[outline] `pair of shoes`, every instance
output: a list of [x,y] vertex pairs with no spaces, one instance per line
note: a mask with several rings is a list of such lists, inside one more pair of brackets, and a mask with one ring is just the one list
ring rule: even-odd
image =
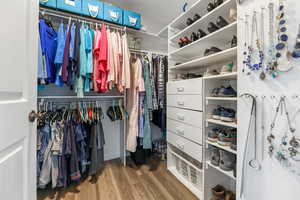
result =
[[193,18],[194,19],[188,18],[186,22],[187,26],[189,26],[201,18],[201,16],[197,14],[195,14]]
[[235,120],[236,115],[236,111],[234,109],[221,107],[222,106],[219,106],[213,110],[212,113],[212,118],[218,120],[220,120],[226,122],[234,122]]
[[214,0],[214,1],[209,3],[207,7],[207,11],[209,12],[213,10],[223,3],[223,0]]
[[209,157],[211,164],[217,167],[220,167],[222,170],[227,171],[233,171],[236,161],[236,156],[233,154],[229,152],[218,148],[213,146],[210,146],[209,149]]
[[217,21],[215,25],[213,22],[209,22],[208,27],[207,29],[209,33],[212,33],[216,31],[221,28],[225,27],[226,26],[229,24],[222,16],[219,16],[217,19]]
[[210,49],[206,49],[204,53],[204,56],[208,56],[222,51],[222,50],[216,47],[211,47]]
[[229,64],[224,65],[221,69],[220,75],[221,73],[222,75],[234,72],[238,71],[237,70],[236,64],[235,66],[233,63],[229,63]]
[[206,77],[218,75],[221,74],[215,69],[213,69],[207,68],[206,72],[204,73],[204,77]]
[[210,199],[213,200],[234,200],[236,199],[235,195],[232,191],[228,190],[224,187],[221,185],[217,185],[211,189],[211,191],[214,197]]
[[227,130],[215,127],[208,131],[208,135],[207,140],[214,143],[217,143],[222,146],[235,146],[236,148],[237,140],[237,134],[236,129],[231,129]]
[[191,42],[188,37],[185,36],[185,37],[180,38],[180,42],[179,40],[178,44],[180,48],[185,46],[191,43]]
[[193,32],[192,33],[190,37],[190,39],[192,42],[196,41],[201,38],[207,35],[202,29],[199,29],[197,33]]
[[218,88],[214,88],[212,91],[211,95],[214,97],[235,97],[237,96],[237,92],[233,89],[231,85],[230,85],[227,87],[222,86]]

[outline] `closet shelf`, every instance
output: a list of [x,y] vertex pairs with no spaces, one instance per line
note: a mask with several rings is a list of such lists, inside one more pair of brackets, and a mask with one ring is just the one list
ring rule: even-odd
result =
[[36,98],[41,99],[106,99],[119,98],[123,98],[126,96],[108,96],[101,95],[97,96],[86,96],[82,97],[72,96],[39,96]]
[[207,13],[200,19],[195,22],[189,26],[188,26],[173,36],[171,37],[170,41],[175,42],[175,43],[182,37],[187,36],[189,37],[192,33],[193,32],[198,32],[196,31],[200,28],[203,30],[205,30],[207,26],[208,22],[214,21],[218,18],[216,17],[222,16],[226,19],[229,14],[229,10],[235,6],[235,0],[228,0],[222,4],[212,11]]
[[233,80],[237,79],[237,72],[232,72],[234,73],[230,73],[221,75],[217,75],[213,76],[203,77],[204,80]]
[[227,176],[234,180],[236,180],[236,179],[233,175],[233,171],[228,171],[230,172],[226,171],[225,171],[220,168],[216,166],[212,165],[210,161],[207,161],[207,164],[211,167],[217,170]]
[[209,123],[220,125],[229,127],[233,128],[237,128],[237,124],[230,122],[225,122],[218,120],[211,119],[207,119],[206,122]]
[[212,55],[199,58],[196,59],[185,63],[171,67],[169,68],[171,69],[182,70],[192,68],[203,67],[211,65],[217,63],[225,61],[232,61],[237,55],[237,47],[233,47],[235,48],[232,48],[224,50],[223,51]]
[[208,144],[216,147],[224,150],[234,154],[238,154],[237,153],[234,149],[233,151],[229,146],[222,146],[217,143],[214,143],[207,140],[206,143]]
[[193,18],[193,17],[196,13],[200,15],[200,16],[204,16],[207,12],[205,8],[206,8],[209,2],[209,0],[199,0],[191,6],[186,12],[184,12],[176,18],[170,23],[170,27],[174,29],[182,30],[183,29],[187,26],[186,24],[186,20],[189,18]]
[[169,56],[174,57],[179,56],[187,59],[191,59],[196,58],[200,55],[204,53],[205,48],[211,48],[212,46],[221,47],[226,46],[232,39],[235,34],[236,36],[237,30],[237,22],[234,22],[230,24],[212,33],[211,33],[204,37],[181,48],[178,49],[170,53]]
[[213,100],[228,101],[237,101],[237,97],[206,97],[206,100]]

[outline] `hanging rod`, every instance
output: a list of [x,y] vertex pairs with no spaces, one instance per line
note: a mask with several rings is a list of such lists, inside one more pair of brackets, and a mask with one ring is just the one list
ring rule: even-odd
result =
[[115,25],[115,24],[104,21],[100,19],[96,19],[91,17],[79,15],[80,14],[75,14],[52,9],[43,7],[40,7],[40,8],[39,12],[43,15],[48,15],[50,16],[57,17],[69,20],[71,16],[72,19],[78,19],[87,23],[92,24],[96,24],[96,23],[100,24],[104,24],[108,25],[109,28],[125,31],[125,33],[128,27],[123,26],[119,25]]
[[96,100],[101,99],[99,100],[104,99],[119,99],[124,98],[126,97],[121,95],[119,96],[86,96],[82,97],[72,96],[39,96],[36,98],[41,99],[76,99],[80,100],[89,99],[98,99]]
[[143,50],[137,49],[129,48],[130,52],[133,53],[140,53],[149,54],[150,53],[151,54],[162,55],[166,56],[168,54],[161,52],[157,52],[153,51]]

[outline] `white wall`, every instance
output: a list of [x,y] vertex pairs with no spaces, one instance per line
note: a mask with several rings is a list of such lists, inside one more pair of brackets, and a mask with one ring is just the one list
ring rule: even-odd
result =
[[[239,53],[239,76],[238,85],[240,93],[249,92],[258,96],[258,137],[260,138],[259,145],[259,159],[262,160],[262,146],[261,115],[262,95],[266,95],[265,104],[265,114],[266,136],[269,134],[270,124],[275,112],[275,107],[278,103],[278,97],[284,95],[287,97],[288,109],[293,116],[300,107],[300,99],[291,98],[296,94],[300,96],[300,81],[299,77],[300,73],[300,59],[292,64],[295,65],[294,69],[286,73],[281,73],[279,77],[275,79],[269,77],[264,81],[259,80],[259,74],[257,73],[248,76],[242,73],[243,47],[243,41],[244,33],[243,29],[244,23],[239,20]],[[264,150],[265,154],[265,158],[262,162],[262,170],[258,172],[248,167],[245,180],[246,196],[246,200],[285,200],[300,199],[300,176],[292,173],[287,169],[281,166],[277,160],[268,158],[267,150],[268,144],[264,138],[265,146]],[[239,173],[238,184],[240,183],[242,152],[245,142],[249,118],[250,104],[250,100],[240,98],[238,106],[239,131],[238,129],[239,139],[238,143],[239,151],[239,155],[238,165]],[[289,24],[288,29],[288,33],[290,40],[290,49],[294,45],[298,27],[300,20],[300,2],[295,0],[287,2],[287,12]],[[267,8],[269,1],[255,0],[246,0],[239,9],[239,16],[244,18],[245,12],[252,15],[253,8],[259,11],[262,4]],[[283,114],[278,121],[281,121],[276,129],[276,134],[282,134],[287,129],[287,124]],[[267,41],[268,35],[268,9],[266,9],[265,16],[265,37]],[[296,133],[300,138],[300,114],[296,119],[296,123],[293,124],[297,130]],[[247,157],[247,160],[253,156],[253,141],[252,143],[250,152]],[[277,99],[271,99],[271,95],[275,95]],[[298,164],[298,172],[300,172],[299,162]],[[238,185],[238,191],[241,189]],[[274,0],[275,3],[279,2]]]

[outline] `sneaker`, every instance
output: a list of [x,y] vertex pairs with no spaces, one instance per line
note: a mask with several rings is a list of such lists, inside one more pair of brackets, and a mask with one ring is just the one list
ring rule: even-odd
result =
[[218,137],[220,132],[220,129],[218,128],[213,128],[209,130],[208,135],[208,139],[207,137],[208,141],[213,142],[214,142],[214,143],[218,141]]
[[236,129],[232,129],[231,132],[231,137],[232,139],[230,147],[231,149],[236,151],[237,149],[237,130]]
[[212,118],[218,120],[222,119],[221,118],[221,113],[225,111],[225,108],[220,106],[219,106],[213,110],[212,114]]
[[211,93],[212,97],[218,97],[219,95],[220,88],[214,88]]
[[218,96],[227,97],[235,97],[237,96],[237,92],[233,89],[231,85],[229,85],[229,86],[225,88],[226,87],[221,87],[218,92]]
[[221,74],[216,70],[214,69],[207,68],[207,70],[204,74],[205,77],[213,76]]
[[222,185],[216,185],[215,187],[211,189],[213,195],[216,197],[223,199],[225,198],[225,194],[226,190]]
[[235,160],[235,155],[224,150],[220,150],[220,168],[225,171],[232,171],[234,168],[235,162],[236,158]]
[[210,146],[209,151],[209,159],[212,165],[217,166],[221,165],[220,164],[220,152],[218,148],[213,146]]
[[229,63],[231,64],[224,65],[221,69],[221,74],[225,74],[232,73],[233,63]]
[[220,131],[220,132],[218,136],[217,143],[222,146],[230,146],[232,141],[232,139],[231,135],[229,131],[225,131],[224,130]]
[[[235,121],[236,111],[230,108],[228,109],[223,108],[220,112],[219,119],[225,122],[233,122]],[[218,114],[217,111],[216,114]]]

